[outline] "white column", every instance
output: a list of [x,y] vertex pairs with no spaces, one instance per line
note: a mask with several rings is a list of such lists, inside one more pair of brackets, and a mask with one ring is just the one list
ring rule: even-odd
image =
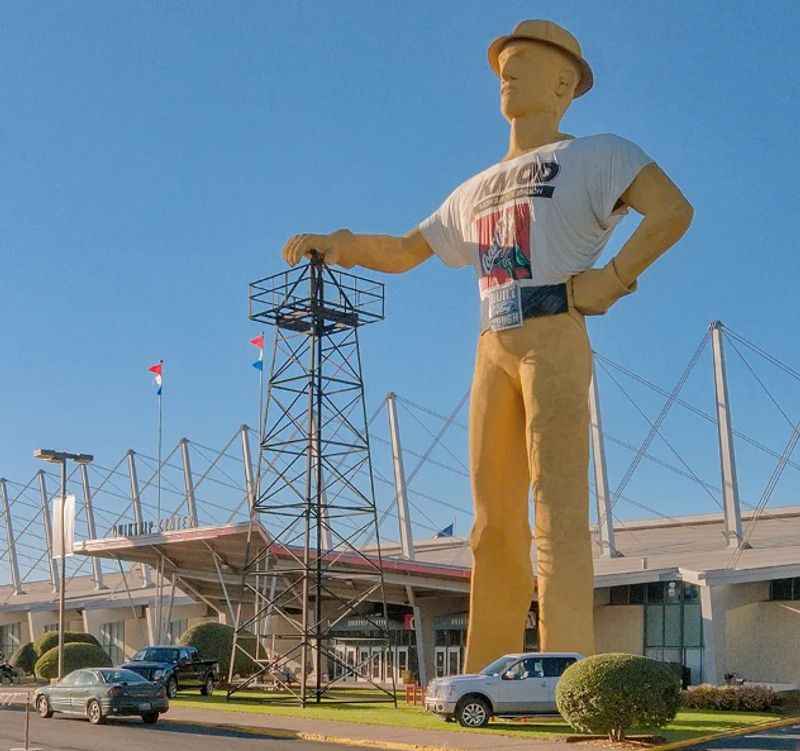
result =
[[703,632],[703,682],[713,684],[719,684],[723,682],[727,662],[726,621],[730,585],[714,585],[704,584],[699,587]]
[[38,474],[41,499],[41,510],[44,534],[43,534],[49,562],[49,574],[53,592],[58,592],[59,572],[58,565],[53,555],[53,541],[52,526],[49,507],[49,500],[44,471],[40,470]]
[[2,501],[6,527],[7,547],[9,557],[12,586],[16,595],[23,594],[21,578],[20,577],[16,549],[16,541],[14,536],[12,516],[7,491],[6,480],[0,477],[0,501]]
[[597,517],[600,536],[601,556],[605,558],[614,558],[620,556],[615,546],[613,520],[608,480],[608,476],[601,416],[599,405],[599,393],[595,369],[593,364],[591,384],[589,394],[590,428],[597,507]]
[[195,494],[194,485],[191,471],[191,467],[189,451],[189,441],[185,437],[180,440],[180,450],[182,461],[185,491],[188,513],[193,527],[198,527],[198,519]]
[[[95,522],[91,492],[88,474],[87,464],[81,463],[78,466],[81,479],[84,501],[84,506],[89,538],[93,540],[97,538],[96,526]],[[96,590],[104,589],[101,561],[100,557],[92,556],[91,562]]]
[[738,483],[736,469],[731,417],[722,334],[722,322],[714,321],[710,326],[712,341],[712,347],[716,409],[724,507],[725,529],[729,547],[738,548],[743,541]]
[[[131,498],[135,523],[142,529],[143,527],[143,518],[141,502],[135,458],[135,452],[132,450],[128,450],[128,462]],[[151,581],[149,569],[146,564],[141,564],[142,579],[144,588],[151,586]]]

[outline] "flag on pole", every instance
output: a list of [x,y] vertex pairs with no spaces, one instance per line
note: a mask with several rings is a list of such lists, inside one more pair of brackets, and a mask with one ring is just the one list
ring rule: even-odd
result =
[[250,340],[250,344],[254,346],[259,350],[258,359],[252,363],[253,367],[260,371],[263,371],[264,345],[264,335],[262,334]]
[[[73,555],[76,511],[75,495],[67,495],[65,499],[64,508],[62,512],[62,497],[58,495],[53,498],[52,520],[55,526],[52,543],[52,558],[59,558]],[[61,539],[61,529],[62,513],[63,513],[64,530],[63,535],[64,549],[62,552]]]
[[434,538],[436,539],[440,538],[453,537],[454,533],[454,524],[450,524],[435,534]]
[[149,367],[148,371],[154,374],[154,381],[156,388],[156,393],[159,397],[162,392],[162,381],[163,361],[156,364]]

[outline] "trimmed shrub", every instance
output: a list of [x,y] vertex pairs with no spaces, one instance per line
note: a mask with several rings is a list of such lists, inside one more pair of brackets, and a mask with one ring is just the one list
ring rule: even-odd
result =
[[716,686],[708,684],[704,684],[682,692],[681,697],[682,706],[691,709],[731,711],[745,711],[760,712],[773,709],[781,705],[781,699],[771,688],[764,686]]
[[[112,663],[109,657],[103,649],[93,644],[77,642],[64,643],[64,676],[77,669],[96,667],[111,667]],[[58,673],[58,647],[56,646],[44,653],[37,661],[35,665],[35,673],[38,678],[43,679],[56,678]]]
[[[37,657],[41,657],[52,648],[58,646],[58,631],[48,631],[39,636],[34,643],[34,647]],[[75,632],[65,631],[64,636],[64,643],[86,643],[101,647],[98,641],[93,635],[82,632]]]
[[680,683],[673,672],[662,663],[641,656],[614,653],[597,655],[578,661],[564,672],[557,686],[556,701],[559,712],[570,725],[578,731],[596,734],[607,734],[612,741],[622,740],[629,728],[636,726],[652,728],[660,727],[673,720],[680,704]]
[[[230,625],[211,622],[196,625],[188,629],[179,639],[179,644],[197,648],[201,659],[218,660],[221,680],[227,680],[234,634],[234,628]],[[234,673],[244,676],[251,674],[259,667],[240,650],[237,650],[234,668]],[[255,636],[248,636],[242,644],[248,652],[255,653]]]
[[19,646],[14,652],[10,659],[11,666],[27,675],[33,674],[35,665],[37,658],[33,642],[29,642]]

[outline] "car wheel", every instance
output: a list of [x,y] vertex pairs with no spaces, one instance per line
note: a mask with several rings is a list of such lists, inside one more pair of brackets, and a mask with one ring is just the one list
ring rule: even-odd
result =
[[208,676],[205,681],[204,685],[200,688],[200,693],[205,696],[212,696],[214,689],[214,682],[212,676]]
[[87,707],[87,716],[91,724],[98,725],[103,723],[105,718],[103,716],[100,704],[95,700],[91,700]]
[[46,696],[40,696],[37,700],[36,707],[39,714],[42,718],[48,718],[52,717],[53,713],[48,700]]
[[486,701],[480,697],[466,697],[460,701],[456,709],[455,715],[457,720],[461,726],[474,728],[483,727],[488,724],[491,714],[490,708]]
[[177,696],[178,687],[176,679],[173,677],[168,680],[166,687],[166,691],[169,699],[173,699]]
[[142,714],[142,719],[145,724],[154,724],[158,721],[159,713],[157,712],[148,712]]

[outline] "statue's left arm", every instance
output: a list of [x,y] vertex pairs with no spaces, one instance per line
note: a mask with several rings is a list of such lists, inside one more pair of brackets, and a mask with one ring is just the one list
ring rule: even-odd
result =
[[620,198],[620,202],[632,208],[644,216],[640,224],[612,261],[603,268],[586,270],[571,279],[574,304],[578,310],[589,315],[603,314],[619,298],[635,290],[637,278],[684,235],[693,219],[693,208],[678,188],[654,162],[643,168]]

